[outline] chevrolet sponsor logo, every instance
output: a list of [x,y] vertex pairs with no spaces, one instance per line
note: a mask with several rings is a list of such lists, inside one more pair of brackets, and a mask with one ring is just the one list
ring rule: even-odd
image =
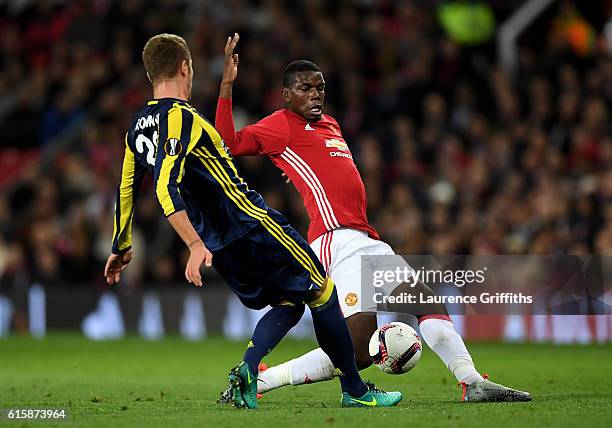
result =
[[328,154],[332,157],[341,157],[349,159],[352,159],[352,155],[348,152],[337,151],[333,151]]
[[326,139],[325,142],[326,147],[331,148],[336,148],[345,151],[349,151],[347,144],[343,141],[336,139]]

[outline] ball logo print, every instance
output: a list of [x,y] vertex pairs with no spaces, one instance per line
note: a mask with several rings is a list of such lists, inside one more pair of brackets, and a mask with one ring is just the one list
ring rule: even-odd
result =
[[170,156],[176,156],[180,154],[182,150],[182,145],[180,141],[175,138],[171,138],[166,141],[164,145],[164,149],[167,155]]
[[370,340],[369,347],[369,353],[375,365],[380,369],[386,373],[393,374],[403,374],[413,369],[420,359],[422,347],[420,338],[414,329],[408,325],[400,322],[393,322],[384,325],[374,332]]

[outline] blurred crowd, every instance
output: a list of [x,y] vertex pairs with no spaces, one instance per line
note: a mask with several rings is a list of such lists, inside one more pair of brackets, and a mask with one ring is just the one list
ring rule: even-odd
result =
[[[299,2],[274,0],[213,2],[80,0],[67,2],[45,0],[3,2],[0,8],[0,164],[3,170],[0,179],[0,286],[22,281],[47,284],[102,284],[102,268],[111,246],[113,201],[123,154],[123,136],[132,116],[152,94],[141,63],[141,49],[148,37],[164,31],[185,36],[192,50],[195,74],[192,104],[213,121],[223,61],[222,50],[228,34],[241,33],[239,76],[234,88],[234,114],[239,128],[283,107],[280,93],[283,67],[293,59],[310,59],[320,66],[327,82],[326,112],[338,120],[366,185],[370,221],[399,254],[612,254],[612,138],[610,127],[612,92],[612,61],[603,29],[612,10],[603,3],[586,12],[570,1],[559,2],[520,42],[516,76],[499,69],[493,34],[471,45],[453,37],[441,18],[443,2],[371,0],[328,2],[321,0]],[[133,286],[181,281],[186,251],[167,224],[152,193],[149,179],[145,182],[135,211],[134,264],[128,271]],[[297,193],[264,158],[240,159],[239,165],[248,182],[305,234],[308,219]],[[492,1],[485,7],[500,24],[520,1]]]

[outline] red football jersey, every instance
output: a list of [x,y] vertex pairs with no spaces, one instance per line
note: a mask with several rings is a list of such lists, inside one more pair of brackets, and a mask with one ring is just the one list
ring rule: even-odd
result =
[[256,123],[236,132],[234,128],[231,99],[218,99],[215,125],[233,156],[256,155],[265,155],[292,180],[301,196],[310,219],[307,241],[311,242],[326,232],[341,227],[347,227],[364,231],[372,238],[379,239],[377,232],[368,222],[366,212],[367,203],[364,185],[336,120],[324,114],[318,122],[308,122],[300,116],[286,109],[279,110]]

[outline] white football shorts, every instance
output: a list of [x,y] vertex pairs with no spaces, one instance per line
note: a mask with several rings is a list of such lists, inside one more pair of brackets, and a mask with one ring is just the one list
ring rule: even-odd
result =
[[[361,282],[361,256],[372,256],[379,255],[384,256],[395,255],[393,249],[385,242],[370,238],[365,232],[348,228],[340,228],[328,232],[314,240],[310,245],[319,258],[328,274],[334,282],[336,287],[340,305],[345,318],[360,312],[376,312],[376,304],[369,301],[364,302]],[[391,287],[395,288],[398,284]]]

